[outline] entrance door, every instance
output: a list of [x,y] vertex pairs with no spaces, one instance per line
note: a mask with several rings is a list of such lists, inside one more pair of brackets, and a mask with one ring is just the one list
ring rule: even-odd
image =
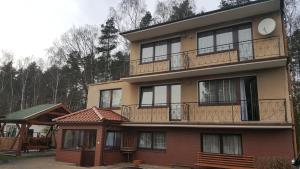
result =
[[95,156],[96,142],[97,130],[82,130],[80,138],[82,139],[82,144],[83,142],[81,149],[81,155],[80,166],[91,167],[89,166],[94,166],[95,160]]
[[82,147],[81,155],[81,159],[80,166],[89,167],[94,166],[95,156],[95,150],[90,150],[83,148]]
[[245,78],[241,78],[240,84],[241,90],[241,116],[242,120],[249,121],[255,121],[259,120],[259,106],[257,90],[257,82],[256,77],[247,77]]
[[240,61],[251,60],[253,59],[252,34],[251,26],[249,25],[245,26],[241,26],[238,31],[239,49],[239,59]]
[[170,66],[171,70],[177,70],[181,69],[183,65],[182,66],[182,61],[183,59],[181,57],[180,50],[181,46],[181,42],[178,40],[174,40],[171,44],[171,49]]
[[181,97],[181,85],[177,84],[178,85],[171,85],[170,87],[171,93],[171,97],[170,114],[170,120],[181,120],[182,118],[182,114]]

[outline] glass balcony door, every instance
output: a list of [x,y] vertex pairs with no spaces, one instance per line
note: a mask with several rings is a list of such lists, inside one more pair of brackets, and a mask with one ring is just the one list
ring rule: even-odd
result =
[[179,121],[177,120],[182,120],[182,113],[181,96],[181,85],[177,84],[178,85],[172,85],[170,86],[171,94],[170,98],[171,96],[170,113],[170,120]]
[[177,70],[181,69],[183,65],[181,64],[183,63],[180,53],[181,43],[180,41],[176,41],[171,43],[171,49],[170,66],[171,70]]
[[238,38],[239,46],[238,44],[239,50],[239,60],[241,61],[252,60],[253,58],[253,53],[252,36],[252,31],[250,26],[241,26],[238,31]]

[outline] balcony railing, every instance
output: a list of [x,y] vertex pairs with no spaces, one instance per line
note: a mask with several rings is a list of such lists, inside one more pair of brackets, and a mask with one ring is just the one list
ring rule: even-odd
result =
[[242,123],[288,123],[289,121],[286,106],[286,99],[261,99],[255,103],[251,103],[246,101],[241,101],[237,104],[226,104],[222,103],[206,104],[202,105],[202,104],[196,102],[168,104],[161,106],[157,107],[153,106],[148,106],[132,105],[122,106],[121,114],[131,122],[142,123],[168,123],[173,122],[178,123],[182,122],[184,123],[188,122],[195,123],[225,123],[229,124]]
[[203,48],[175,53],[148,58],[127,61],[125,67],[124,65],[120,74],[123,77],[166,72],[185,70],[220,65],[253,61],[261,59],[264,59],[281,56],[280,47],[281,49],[280,41],[280,37],[269,37],[271,38],[258,39],[228,44],[205,48]]

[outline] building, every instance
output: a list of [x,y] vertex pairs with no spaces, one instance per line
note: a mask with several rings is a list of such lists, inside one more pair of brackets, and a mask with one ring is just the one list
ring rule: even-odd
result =
[[[131,42],[131,48],[128,74],[117,81],[93,84],[89,86],[87,108],[98,107],[116,112],[123,116],[126,120],[116,124],[107,125],[113,128],[104,129],[100,140],[102,155],[97,156],[97,165],[102,165],[116,163],[123,161],[126,154],[150,164],[191,166],[197,162],[196,156],[197,152],[221,154],[225,156],[229,154],[251,156],[256,158],[275,157],[291,160],[296,152],[294,121],[289,83],[289,71],[287,65],[288,56],[283,17],[283,0],[263,0],[253,2],[237,7],[217,10],[201,14],[181,20],[168,22],[122,33],[123,36]],[[58,152],[65,152],[62,148]]]

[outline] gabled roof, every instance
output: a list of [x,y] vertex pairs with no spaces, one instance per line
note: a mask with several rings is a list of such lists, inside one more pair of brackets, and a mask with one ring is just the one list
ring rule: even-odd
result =
[[35,106],[25,109],[10,113],[5,116],[6,117],[0,118],[0,121],[20,121],[29,120],[34,118],[45,113],[53,111],[57,109],[63,109],[64,112],[61,114],[66,114],[71,113],[64,105],[60,103],[61,104],[43,104]]
[[113,110],[108,110],[100,109],[96,107],[91,107],[93,108],[90,108],[78,111],[70,114],[53,119],[53,121],[55,121],[58,123],[96,123],[106,121],[117,121],[121,122],[124,118],[120,115],[119,114],[112,111]]
[[206,12],[182,19],[173,21],[170,21],[153,25],[143,28],[142,28],[119,33],[130,41],[134,41],[163,36],[166,35],[180,32],[184,31],[221,23],[245,18],[254,16],[282,10],[283,5],[284,1],[282,0],[257,0],[255,1],[251,1],[248,3],[241,5],[228,8],[220,9]]

